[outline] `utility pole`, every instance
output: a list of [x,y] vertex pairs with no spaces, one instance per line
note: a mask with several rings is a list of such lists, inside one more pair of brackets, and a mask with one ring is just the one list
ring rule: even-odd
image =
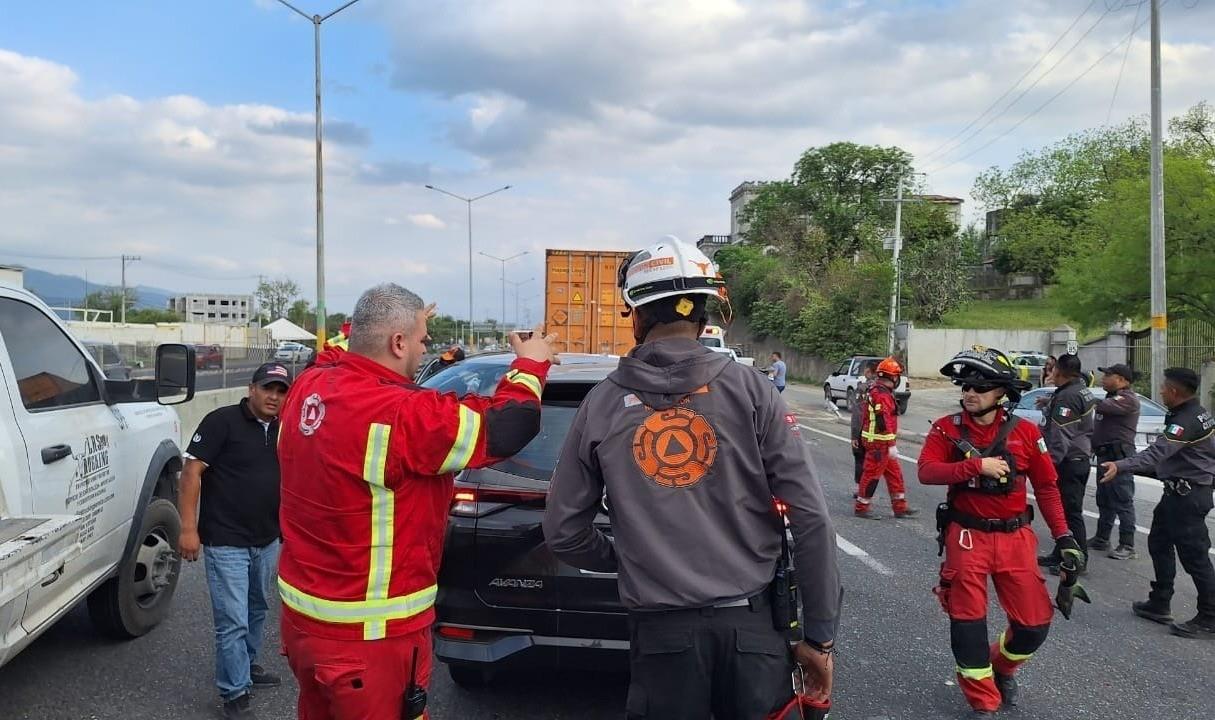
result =
[[[896,196],[893,200],[881,198],[880,202],[895,202],[895,222],[893,244],[893,258],[894,276],[889,315],[888,346],[888,354],[893,355],[895,350],[896,330],[899,312],[901,283],[901,275],[900,258],[902,242],[901,231],[902,207],[905,202],[923,202],[919,199],[905,200],[903,196],[904,178],[900,175],[897,185]],[[922,176],[925,173],[913,173]]]
[[529,254],[529,251],[523,251],[514,255],[505,258],[501,258],[481,251],[479,254],[493,260],[500,262],[501,266],[501,323],[504,328],[506,324],[505,299],[505,288],[506,284],[505,275],[505,264],[510,261]]
[[505,281],[513,287],[515,299],[515,312],[514,316],[515,320],[515,329],[519,331],[520,327],[519,321],[520,319],[519,312],[520,290],[522,286],[534,281],[535,277],[520,281]]
[[126,292],[126,270],[128,263],[141,260],[141,256],[132,256],[123,254],[121,257],[122,268],[121,273],[121,287],[120,308],[121,324],[126,324],[127,299]]
[[1150,267],[1151,275],[1151,369],[1152,397],[1158,402],[1162,401],[1160,388],[1164,381],[1164,371],[1167,359],[1167,303],[1166,292],[1164,210],[1161,91],[1161,66],[1160,5],[1159,0],[1151,0],[1151,211],[1150,215],[1151,237]]
[[314,14],[310,16],[284,0],[279,2],[312,23],[314,27],[315,133],[316,195],[316,254],[317,294],[316,313],[317,317],[316,350],[318,354],[325,349],[327,318],[325,300],[324,260],[323,167],[322,160],[322,91],[320,37],[322,23],[360,0],[351,0],[324,16]]

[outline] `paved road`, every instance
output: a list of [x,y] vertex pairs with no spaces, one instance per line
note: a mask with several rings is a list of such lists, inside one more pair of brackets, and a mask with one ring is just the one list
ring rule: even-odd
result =
[[[846,592],[834,717],[849,720],[951,719],[968,717],[953,677],[947,621],[930,592],[938,565],[930,511],[943,492],[914,484],[913,462],[907,461],[910,502],[926,511],[920,519],[892,520],[883,491],[879,491],[879,520],[861,520],[851,516],[852,459],[841,428],[826,413],[818,396],[795,391],[788,393],[803,418],[805,433],[835,512]],[[1208,680],[1215,657],[1215,643],[1183,640],[1130,614],[1129,603],[1144,596],[1152,570],[1144,552],[1141,559],[1124,564],[1097,556],[1085,581],[1096,604],[1079,606],[1072,622],[1059,619],[1041,653],[1022,671],[1023,705],[1005,715],[1011,718],[1199,719],[1215,715],[1215,689]],[[216,718],[218,704],[213,694],[209,607],[200,565],[186,566],[171,619],[147,637],[120,645],[98,638],[79,608],[0,672],[0,703],[4,720]],[[519,720],[622,718],[626,680],[618,676],[540,674],[516,677],[493,689],[471,693],[454,687],[440,665],[431,688],[433,717]],[[294,687],[289,681],[283,688],[257,694],[260,718],[293,718]],[[1187,619],[1194,611],[1193,585],[1183,575],[1173,609]],[[273,654],[279,634],[271,627],[266,665],[285,674],[283,659]],[[993,608],[991,634],[997,632],[1000,612]],[[1141,503],[1141,524],[1146,525],[1148,503]],[[905,454],[915,456],[919,447],[904,444]]]

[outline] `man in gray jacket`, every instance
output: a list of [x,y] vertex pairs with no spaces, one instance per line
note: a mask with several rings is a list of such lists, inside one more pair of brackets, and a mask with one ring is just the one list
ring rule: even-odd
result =
[[[1097,403],[1092,444],[1098,463],[1118,461],[1133,456],[1141,403],[1131,385],[1135,374],[1126,364],[1116,364],[1106,368],[1097,368],[1103,375],[1101,382],[1108,395]],[[1119,544],[1108,554],[1111,559],[1130,560],[1137,556],[1134,546],[1136,527],[1134,500],[1134,476],[1122,471],[1111,482],[1099,482],[1096,491],[1096,502],[1100,513],[1094,536],[1087,541],[1091,551],[1106,551],[1110,549],[1110,538],[1116,517],[1119,525]]]
[[[786,634],[777,630],[772,593],[785,527],[776,509],[777,498],[787,509],[804,612],[794,656],[807,674],[809,691],[825,701],[831,690],[833,642],[839,613],[840,591],[834,532],[819,479],[815,476],[797,422],[772,384],[757,372],[700,346],[697,339],[706,322],[706,303],[723,285],[711,262],[695,248],[672,238],[631,256],[621,267],[620,280],[639,346],[582,402],[553,475],[544,522],[545,539],[559,560],[595,572],[618,572],[620,598],[629,612],[632,674],[627,703],[628,719],[701,720],[710,716],[735,720],[761,720],[790,701],[792,664]],[[606,492],[612,523],[612,537],[592,525]]]
[[[1091,436],[1093,431],[1095,399],[1082,375],[1081,360],[1074,354],[1064,354],[1058,358],[1054,378],[1058,387],[1051,397],[1043,416],[1043,435],[1058,476],[1058,483],[1069,528],[1084,553],[1085,561],[1079,569],[1084,573],[1087,563],[1087,534],[1083,512],[1083,504],[1092,454]],[[1057,575],[1061,558],[1053,552],[1038,558],[1039,564],[1047,567]]]

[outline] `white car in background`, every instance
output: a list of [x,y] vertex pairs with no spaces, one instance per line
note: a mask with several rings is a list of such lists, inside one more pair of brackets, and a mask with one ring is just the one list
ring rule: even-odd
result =
[[[871,356],[854,356],[842,362],[826,379],[823,387],[826,400],[829,404],[836,405],[842,400],[846,401],[845,408],[849,408],[854,404],[858,384],[862,381],[864,365],[869,362],[880,363],[883,357]],[[911,391],[906,375],[901,378],[894,392],[898,414],[904,414],[908,407]]]
[[306,363],[311,359],[313,351],[312,348],[293,341],[284,341],[279,344],[274,354],[273,359],[278,362],[291,363]]
[[[1149,398],[1137,394],[1141,404],[1141,408],[1135,440],[1136,451],[1142,451],[1154,442],[1165,426],[1164,420],[1167,410]],[[1014,415],[1041,425],[1044,413],[1037,406],[1038,399],[1050,396],[1055,391],[1054,387],[1035,389],[1023,395],[1021,400],[1012,411]],[[1105,399],[1107,392],[1099,386],[1090,389],[1097,401]]]

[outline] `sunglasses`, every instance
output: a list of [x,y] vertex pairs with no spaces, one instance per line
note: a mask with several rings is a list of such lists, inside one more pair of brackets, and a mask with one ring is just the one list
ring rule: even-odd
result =
[[984,384],[966,383],[961,385],[962,392],[971,392],[971,391],[982,394],[990,392],[999,388],[999,385],[991,384]]

